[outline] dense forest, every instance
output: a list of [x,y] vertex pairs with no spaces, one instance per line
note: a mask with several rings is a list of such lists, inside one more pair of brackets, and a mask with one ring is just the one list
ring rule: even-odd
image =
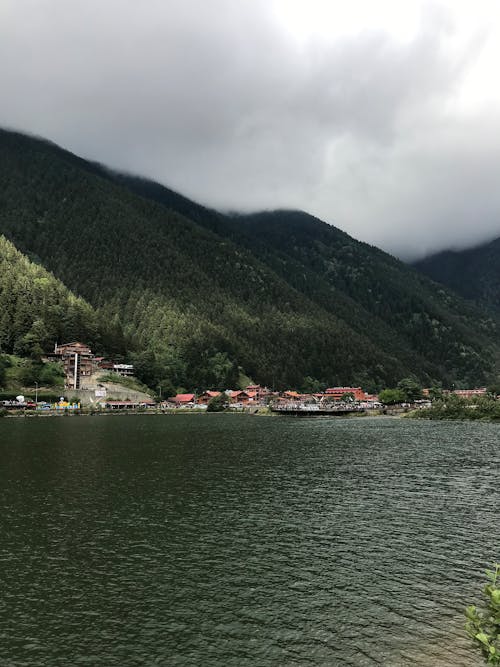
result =
[[416,268],[434,280],[446,285],[465,298],[482,304],[500,311],[500,237],[490,242],[476,247],[460,251],[448,251],[437,253],[415,263]]
[[241,377],[277,387],[311,388],[319,384],[360,384],[369,390],[392,385],[409,374],[425,384],[444,383],[458,386],[482,383],[496,377],[500,346],[496,318],[472,306],[395,259],[306,214],[287,210],[250,216],[226,216],[203,207],[155,183],[120,174],[81,159],[45,141],[0,130],[0,231],[4,255],[14,254],[31,271],[41,271],[54,285],[43,296],[31,294],[31,280],[26,280],[19,296],[14,299],[15,261],[4,267],[0,276],[0,303],[10,304],[1,326],[0,351],[30,354],[30,344],[51,348],[55,339],[81,339],[106,354],[132,361],[146,384],[194,388],[223,388],[236,385]]
[[39,356],[54,346],[54,342],[83,336],[93,346],[101,344],[97,315],[90,305],[70,292],[62,283],[42,267],[30,261],[24,256],[4,237],[0,235],[0,350],[22,356]]

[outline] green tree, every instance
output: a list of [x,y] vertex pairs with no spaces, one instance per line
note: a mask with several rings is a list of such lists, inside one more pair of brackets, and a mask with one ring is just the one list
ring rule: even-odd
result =
[[149,387],[156,387],[163,378],[163,370],[159,364],[153,351],[149,350],[145,350],[131,355],[131,359],[134,366],[134,371],[137,378]]
[[41,371],[41,365],[29,359],[25,359],[19,366],[16,373],[18,381],[20,382],[22,386],[27,387],[33,386],[39,379],[40,369]]
[[6,379],[6,370],[10,365],[9,358],[5,355],[0,354],[0,387],[4,387]]
[[160,400],[175,396],[177,392],[177,390],[169,378],[165,378],[160,380],[156,388],[158,393],[157,394]]
[[45,363],[41,368],[38,375],[38,381],[45,386],[64,387],[65,374],[62,364],[58,363]]
[[238,381],[239,373],[237,364],[229,359],[227,353],[223,352],[217,352],[208,358],[205,363],[206,381],[206,385],[218,390],[223,390],[227,388],[236,386]]
[[43,348],[40,343],[37,336],[30,331],[21,338],[17,340],[14,346],[14,354],[25,357],[29,357],[36,360],[40,359],[43,353]]
[[380,392],[379,397],[380,402],[386,405],[392,405],[401,403],[405,402],[405,394],[399,389],[385,389]]
[[431,401],[440,400],[443,398],[443,392],[441,387],[437,386],[431,386],[429,390],[429,397]]
[[227,406],[228,400],[227,395],[222,391],[220,394],[210,399],[210,400],[207,406],[207,412],[219,412],[224,411]]
[[412,378],[408,377],[403,379],[398,383],[397,388],[403,393],[404,397],[404,401],[411,402],[422,398],[422,388],[417,381]]
[[301,389],[303,393],[320,393],[323,387],[322,383],[318,380],[310,376],[305,376],[301,385]]
[[486,570],[486,576],[490,582],[483,588],[484,601],[481,607],[471,605],[467,607],[465,612],[467,617],[466,630],[480,651],[486,663],[492,665],[500,665],[500,587],[500,564],[495,563],[492,570]]
[[500,395],[500,382],[495,382],[497,383],[490,384],[487,388],[487,393],[495,397],[499,397]]

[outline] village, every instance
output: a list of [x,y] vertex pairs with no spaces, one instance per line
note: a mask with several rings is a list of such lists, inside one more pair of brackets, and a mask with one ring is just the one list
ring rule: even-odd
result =
[[[75,341],[54,346],[54,350],[43,356],[45,363],[59,363],[64,372],[64,395],[54,402],[38,401],[38,386],[33,401],[21,395],[14,400],[3,401],[3,407],[8,410],[21,409],[51,412],[72,412],[86,408],[102,411],[212,411],[224,409],[232,411],[257,412],[263,409],[282,414],[317,414],[367,412],[381,411],[387,408],[377,394],[369,394],[359,386],[339,386],[327,388],[322,392],[302,393],[292,389],[279,391],[256,384],[249,385],[243,389],[209,390],[181,393],[169,397],[153,396],[135,382],[133,365],[114,362],[93,354],[91,349],[83,343]],[[419,399],[393,406],[392,410],[431,407],[430,389],[423,389]],[[443,393],[452,393],[462,398],[471,399],[486,395],[487,391],[485,387],[470,389],[456,389]]]
[[292,389],[279,392],[256,384],[240,389],[228,389],[224,391],[207,390],[198,392],[182,393],[164,398],[160,396],[154,397],[143,388],[134,383],[134,368],[132,364],[117,363],[93,354],[91,348],[79,341],[55,345],[53,350],[43,356],[44,363],[58,363],[64,372],[64,392],[67,396],[51,403],[39,401],[21,400],[4,401],[4,407],[12,409],[17,408],[63,411],[73,411],[88,407],[112,411],[157,409],[164,410],[206,410],[214,399],[221,397],[220,402],[226,409],[250,411],[271,405],[276,408],[295,410],[307,406],[325,406],[332,403],[339,407],[347,404],[364,409],[377,408],[381,406],[376,395],[370,395],[358,387],[332,387],[320,393],[306,394]]

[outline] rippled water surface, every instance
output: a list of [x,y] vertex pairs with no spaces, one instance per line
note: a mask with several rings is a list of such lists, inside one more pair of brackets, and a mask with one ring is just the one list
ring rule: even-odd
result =
[[135,416],[4,420],[0,424],[0,663],[1,667],[146,665],[224,667],[383,665],[473,666],[481,664],[463,634],[463,606],[477,599],[485,564],[500,557],[499,509],[500,425],[415,422],[393,419],[314,419],[270,418],[235,415]]

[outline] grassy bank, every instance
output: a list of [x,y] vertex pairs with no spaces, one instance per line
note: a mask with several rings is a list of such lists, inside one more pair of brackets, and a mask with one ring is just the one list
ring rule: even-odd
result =
[[440,400],[436,400],[430,408],[421,409],[408,414],[407,417],[412,418],[420,418],[436,420],[459,420],[500,422],[500,401],[492,397],[485,396],[472,399],[464,399],[454,395],[450,395]]
[[154,391],[149,387],[139,381],[136,377],[132,376],[126,377],[114,372],[107,372],[99,375],[98,380],[99,383],[109,383],[116,384],[128,389],[154,396]]

